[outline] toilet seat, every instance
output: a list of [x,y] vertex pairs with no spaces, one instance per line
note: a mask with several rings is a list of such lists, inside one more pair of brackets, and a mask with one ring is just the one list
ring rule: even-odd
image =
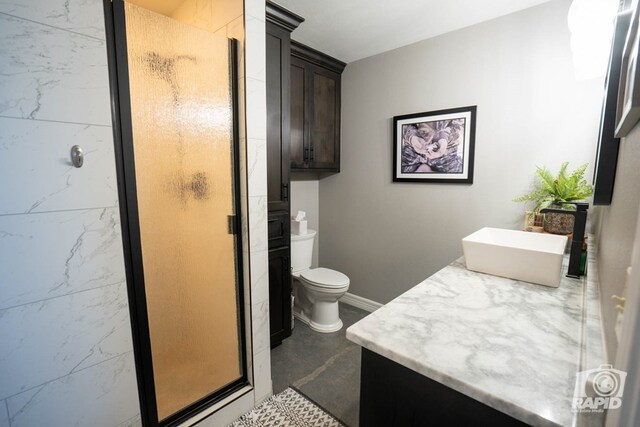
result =
[[327,268],[319,267],[320,268],[310,269],[300,273],[299,278],[303,279],[308,284],[320,288],[335,289],[347,287],[349,286],[350,282],[349,278],[341,272]]

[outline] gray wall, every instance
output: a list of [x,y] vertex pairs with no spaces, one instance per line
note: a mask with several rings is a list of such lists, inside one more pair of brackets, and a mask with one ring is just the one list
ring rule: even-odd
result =
[[611,298],[612,294],[622,295],[626,274],[626,269],[630,265],[636,226],[638,218],[640,199],[640,167],[640,126],[636,126],[627,137],[621,140],[612,202],[610,206],[597,207],[597,212],[599,219],[596,232],[599,245],[598,262],[601,293],[602,312],[607,348],[610,360],[614,360],[618,344],[615,336],[614,327],[617,313],[614,308],[616,304]]
[[[350,293],[385,303],[412,287],[462,254],[460,238],[484,226],[517,228],[522,226],[524,207],[511,201],[529,189],[536,165],[546,165],[555,170],[566,159],[574,165],[593,161],[604,79],[576,82],[573,72],[567,22],[570,0],[556,0],[533,8],[349,64],[343,75],[341,173],[320,180],[320,265],[342,271],[352,279]],[[478,105],[476,144],[475,179],[473,185],[413,183],[392,183],[392,116],[467,105]]]

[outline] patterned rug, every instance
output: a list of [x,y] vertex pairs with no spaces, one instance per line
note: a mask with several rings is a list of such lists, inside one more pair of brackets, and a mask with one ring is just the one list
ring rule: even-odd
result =
[[249,412],[241,417],[229,426],[232,427],[346,427],[344,424],[296,390],[292,388],[288,388],[282,392],[269,398]]

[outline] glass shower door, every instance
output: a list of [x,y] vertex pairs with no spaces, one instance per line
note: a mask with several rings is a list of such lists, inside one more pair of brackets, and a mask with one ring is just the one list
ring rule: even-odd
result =
[[135,174],[135,195],[127,194],[127,200],[135,199],[147,316],[154,389],[158,420],[162,421],[242,378],[244,374],[239,269],[239,240],[232,227],[237,211],[233,124],[232,68],[229,39],[125,2],[124,13],[132,142],[123,139],[123,144],[132,143],[132,158]]

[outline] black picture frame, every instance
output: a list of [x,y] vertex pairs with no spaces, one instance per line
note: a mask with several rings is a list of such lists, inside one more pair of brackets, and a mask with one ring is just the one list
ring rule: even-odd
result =
[[421,182],[463,184],[473,184],[475,140],[477,106],[469,106],[403,115],[393,116],[393,182]]

